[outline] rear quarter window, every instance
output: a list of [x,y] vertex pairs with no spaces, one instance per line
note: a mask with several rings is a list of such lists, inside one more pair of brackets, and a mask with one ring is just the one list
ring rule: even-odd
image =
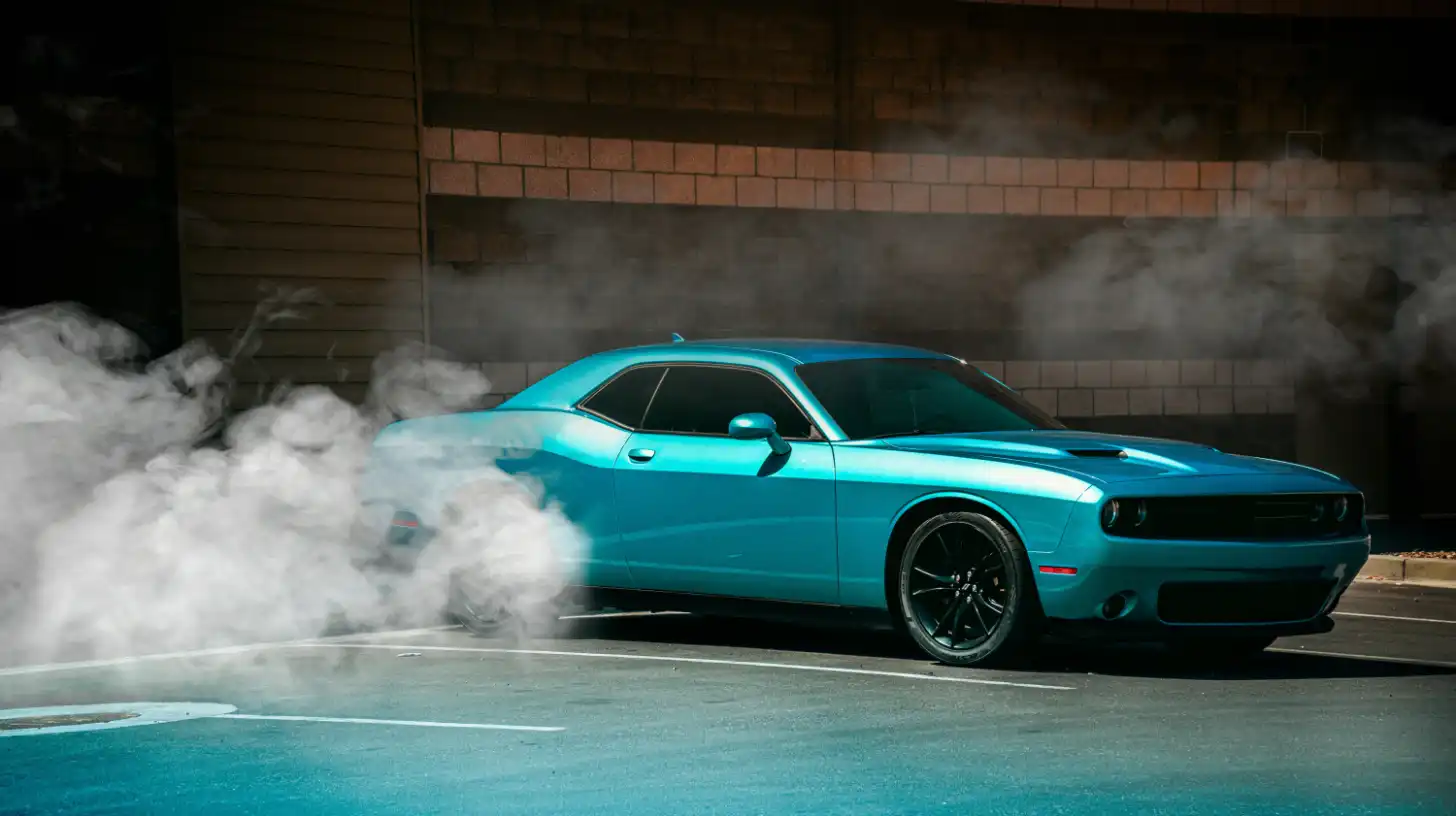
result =
[[666,369],[661,365],[630,369],[616,376],[580,405],[583,409],[627,427],[640,428],[648,405]]

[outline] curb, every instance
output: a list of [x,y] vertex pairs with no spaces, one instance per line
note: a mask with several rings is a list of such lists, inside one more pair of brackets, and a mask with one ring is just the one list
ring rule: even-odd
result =
[[1456,559],[1410,558],[1381,555],[1371,555],[1356,579],[1441,584],[1456,583]]

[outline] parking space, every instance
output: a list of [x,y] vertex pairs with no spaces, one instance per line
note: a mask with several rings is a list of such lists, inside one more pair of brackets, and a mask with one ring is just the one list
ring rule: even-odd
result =
[[82,666],[0,668],[0,709],[93,704],[118,716],[149,703],[219,704],[236,710],[146,725],[50,734],[11,728],[0,742],[0,813],[118,812],[867,813],[895,812],[1102,813],[1118,810],[1176,813],[1442,813],[1453,795],[1456,670],[1450,597],[1416,589],[1362,587],[1347,597],[1348,615],[1331,635],[1287,640],[1245,667],[1214,669],[1185,665],[1153,650],[1053,645],[1020,666],[999,670],[958,670],[932,664],[887,636],[663,615],[587,618],[553,640],[522,643],[475,637],[456,629],[404,632]]

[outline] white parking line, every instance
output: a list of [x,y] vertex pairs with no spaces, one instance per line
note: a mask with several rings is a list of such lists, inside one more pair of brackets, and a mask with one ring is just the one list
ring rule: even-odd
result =
[[905,679],[1063,691],[1075,691],[1077,687],[965,677],[813,665],[674,656],[501,648],[342,643],[297,644],[303,648],[311,645],[346,648],[393,650],[408,649],[416,651],[511,654],[587,658],[601,658],[745,667],[886,677]]
[[309,716],[233,714],[224,714],[213,717],[220,719],[267,721],[283,721],[414,726],[423,727],[452,728],[540,732],[563,732],[565,727],[531,726],[496,724],[419,721],[362,718],[321,717]]
[[386,632],[370,632],[313,639],[257,643],[215,648],[139,655],[90,660],[28,665],[0,668],[0,677],[16,676],[85,669],[111,667],[166,660],[239,654],[273,648],[347,642],[351,640],[373,637],[407,637],[458,628],[455,624],[442,626]]
[[1449,624],[1456,624],[1456,620],[1451,620],[1385,615],[1369,613],[1364,613],[1337,611],[1332,614],[1339,616],[1388,620],[1411,622]]
[[560,616],[559,620],[580,620],[633,617],[666,616],[682,616],[691,614],[684,612],[663,611],[665,612],[624,612],[596,613]]
[[1456,668],[1456,662],[1359,654],[1333,652],[1288,648],[1270,648],[1265,651],[1289,654],[1295,654],[1374,661],[1390,662],[1440,668]]

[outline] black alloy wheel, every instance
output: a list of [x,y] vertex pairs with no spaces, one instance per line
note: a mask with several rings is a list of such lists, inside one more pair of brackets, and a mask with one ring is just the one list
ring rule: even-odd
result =
[[962,666],[983,665],[1011,656],[1030,641],[1039,613],[1027,555],[1012,531],[997,521],[980,513],[959,511],[938,515],[924,522],[910,537],[900,560],[898,596],[903,625],[922,650],[943,663]]

